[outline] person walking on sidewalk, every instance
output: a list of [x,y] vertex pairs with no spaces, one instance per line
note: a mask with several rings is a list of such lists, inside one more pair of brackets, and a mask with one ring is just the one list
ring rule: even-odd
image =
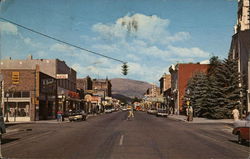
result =
[[188,106],[186,110],[187,112],[187,121],[193,121],[193,110],[192,106]]
[[234,120],[235,121],[239,120],[239,111],[236,106],[235,107],[232,112],[232,113]]
[[58,122],[62,122],[62,111],[58,110],[57,115],[57,120]]

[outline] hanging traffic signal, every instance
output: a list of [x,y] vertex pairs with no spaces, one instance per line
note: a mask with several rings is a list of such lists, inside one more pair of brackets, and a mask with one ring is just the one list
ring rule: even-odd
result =
[[124,63],[122,66],[122,73],[123,75],[127,75],[128,73],[128,68],[127,63]]

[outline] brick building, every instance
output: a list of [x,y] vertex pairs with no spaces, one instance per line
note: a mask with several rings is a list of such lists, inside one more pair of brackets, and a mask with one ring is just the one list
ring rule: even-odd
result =
[[207,73],[209,66],[208,64],[178,64],[170,66],[169,71],[171,74],[171,92],[174,102],[174,109],[175,114],[179,114],[183,112],[182,108],[183,100],[185,93],[185,92],[187,85],[188,80],[194,75],[198,72],[202,72]]
[[39,71],[39,66],[35,70],[31,69],[5,69],[0,71],[3,76],[3,87],[2,96],[4,97],[2,102],[3,104],[3,111],[6,119],[8,112],[8,117],[9,121],[32,121],[36,120],[43,119],[55,118],[56,110],[56,80],[52,77],[45,74]]
[[[52,77],[50,78],[55,79],[56,89],[56,97],[54,97],[56,101],[53,106],[57,112],[56,108],[64,110],[62,111],[67,111],[70,109],[76,109],[80,107],[80,102],[79,95],[76,90],[76,71],[71,68],[67,66],[65,62],[58,59],[33,59],[32,56],[27,57],[29,58],[23,60],[17,59],[10,59],[12,58],[1,60],[0,63],[1,72],[5,71],[6,70],[16,70],[18,73],[18,70],[36,70],[38,66],[40,71],[36,71],[42,73],[47,76]],[[44,109],[44,107],[40,107],[45,104],[41,101],[40,105],[39,100],[36,103],[36,108],[37,112],[39,112],[39,108]],[[41,94],[37,93],[36,98],[33,99],[41,98],[45,98],[46,97]],[[35,118],[31,117],[31,120],[38,120],[39,118],[37,114]],[[5,92],[9,88],[4,86],[3,92]],[[8,79],[4,79],[4,83],[8,82]],[[3,98],[4,101],[7,98]],[[2,103],[2,107],[4,107],[3,105]],[[38,82],[37,87],[39,84]],[[51,105],[51,103],[48,104]],[[49,106],[48,109],[50,109]]]
[[159,81],[160,81],[160,92],[163,96],[165,91],[166,92],[170,87],[171,89],[171,75],[169,74],[164,73],[162,77],[161,77]]
[[111,97],[112,95],[112,85],[110,80],[106,79],[93,79],[92,87],[95,93],[95,94],[99,95],[103,97]]
[[88,76],[85,78],[81,78],[77,79],[77,89],[82,89],[84,91],[88,90],[92,90],[92,79]]

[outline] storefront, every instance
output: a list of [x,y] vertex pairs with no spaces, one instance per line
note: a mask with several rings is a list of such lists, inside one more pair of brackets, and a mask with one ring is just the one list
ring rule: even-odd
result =
[[34,70],[23,70],[2,70],[3,78],[4,76],[2,94],[3,98],[2,99],[2,106],[4,114],[5,121],[15,122],[16,121],[29,121],[50,119],[55,118],[56,100],[56,82],[54,78],[45,74],[41,72],[40,73],[38,69]]

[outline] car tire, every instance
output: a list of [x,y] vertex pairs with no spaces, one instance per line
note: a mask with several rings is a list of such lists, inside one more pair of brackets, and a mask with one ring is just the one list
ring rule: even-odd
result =
[[245,142],[244,138],[243,140],[239,131],[238,136],[238,143],[240,144],[244,144]]

